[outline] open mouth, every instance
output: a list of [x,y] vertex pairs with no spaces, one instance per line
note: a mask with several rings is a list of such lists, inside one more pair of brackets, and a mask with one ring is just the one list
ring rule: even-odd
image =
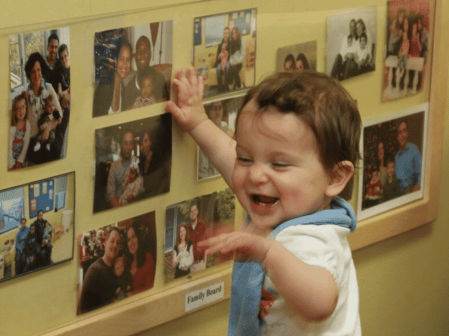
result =
[[251,194],[251,198],[254,203],[262,205],[272,205],[278,202],[279,198],[261,195],[257,195],[253,194],[252,196]]

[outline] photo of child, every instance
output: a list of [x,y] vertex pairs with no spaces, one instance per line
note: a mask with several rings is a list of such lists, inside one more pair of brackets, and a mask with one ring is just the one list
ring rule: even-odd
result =
[[77,314],[85,313],[153,288],[155,278],[157,254],[157,248],[155,212],[153,211],[80,234],[77,240],[79,255],[78,275],[80,280],[78,291]]
[[168,113],[95,130],[96,164],[94,206],[94,212],[101,211],[122,206],[168,192],[170,188],[172,149],[172,136],[171,119]]
[[424,168],[423,159],[425,155],[426,146],[427,104],[417,106],[401,111],[391,115],[370,120],[365,123],[362,142],[363,146],[363,167],[360,178],[359,191],[358,218],[363,219],[421,198],[423,194],[423,184]]
[[335,13],[328,16],[327,21],[326,68],[326,73],[330,76],[340,81],[361,75],[375,70],[375,56],[377,41],[377,6],[362,8]]
[[41,164],[65,158],[67,154],[67,144],[69,124],[71,93],[69,48],[71,39],[69,28],[64,27],[45,31],[38,31],[22,34],[14,34],[9,36],[10,54],[9,62],[10,68],[11,85],[10,104],[11,116],[10,133],[8,149],[9,155],[8,170],[14,170]]
[[171,77],[173,50],[173,21],[161,21],[96,32],[94,46],[95,75],[93,107],[92,116],[96,117],[109,115],[118,113],[168,100]]
[[204,83],[204,98],[210,97],[229,92],[244,90],[254,85],[256,60],[256,30],[257,10],[254,8],[194,18],[194,30],[193,65],[198,75],[203,77]]
[[164,278],[166,283],[170,282],[175,279],[179,279],[204,270],[229,260],[232,256],[223,256],[205,253],[205,249],[201,248],[199,244],[209,238],[214,237],[222,233],[230,232],[234,230],[235,217],[235,196],[229,188],[225,190],[217,192],[181,202],[167,207],[166,211],[165,260]]
[[382,88],[382,101],[385,102],[416,94],[422,91],[425,84],[426,71],[428,71],[427,60],[428,53],[430,49],[430,28],[432,25],[430,18],[430,1],[410,0],[389,0],[387,10],[387,41]]

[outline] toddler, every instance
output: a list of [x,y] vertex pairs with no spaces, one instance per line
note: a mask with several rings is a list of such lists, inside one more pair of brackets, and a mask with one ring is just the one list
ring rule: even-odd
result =
[[410,46],[410,42],[408,38],[408,34],[406,30],[404,30],[402,36],[402,41],[400,49],[398,55],[398,64],[397,66],[400,70],[402,74],[404,72],[407,65],[408,57]]
[[224,42],[221,47],[221,51],[219,55],[218,54],[219,61],[220,59],[221,67],[222,69],[226,69],[227,64],[229,59],[229,53],[227,50],[228,43]]
[[38,121],[39,133],[37,137],[36,145],[34,147],[34,153],[40,150],[43,145],[47,151],[51,151],[51,145],[55,140],[56,136],[55,135],[54,127],[49,133],[47,140],[43,141],[42,134],[49,126],[50,128],[53,121],[56,121],[56,124],[60,124],[62,120],[60,112],[56,110],[56,105],[55,98],[50,94],[45,101],[45,107],[44,111],[40,117]]
[[139,195],[144,192],[143,183],[143,177],[138,175],[137,167],[131,166],[128,176],[123,183],[124,188],[125,188],[119,199],[120,204],[122,205],[126,204]]
[[114,300],[120,300],[130,295],[131,293],[131,286],[132,280],[131,273],[125,269],[125,259],[123,255],[119,255],[115,260],[113,266],[113,272],[117,279],[118,287],[114,296]]
[[387,178],[384,186],[383,187],[383,199],[384,201],[388,201],[395,198],[400,196],[399,182],[396,177],[395,172],[395,163],[394,158],[389,158],[387,161]]
[[371,178],[366,187],[365,204],[366,207],[370,207],[378,204],[380,199],[381,199],[383,191],[382,189],[382,185],[377,170],[373,170],[371,173]]
[[138,83],[140,87],[141,91],[141,95],[137,97],[135,103],[129,108],[136,108],[150,105],[156,103],[156,100],[153,94],[153,80],[150,73],[146,67],[139,74],[138,78],[139,82]]
[[370,52],[366,46],[367,42],[367,37],[365,33],[361,33],[360,39],[359,48],[357,48],[356,56],[359,69],[361,73],[366,72],[368,69],[369,64],[370,60]]
[[[235,138],[231,138],[206,117],[202,103],[203,83],[190,66],[185,79],[182,69],[177,72],[174,85],[178,92],[178,103],[168,102],[166,107],[182,129],[187,130],[213,163],[236,194],[241,204],[248,214],[245,226],[233,232],[208,239],[198,244],[207,249],[208,255],[219,252],[224,254],[236,252],[238,262],[234,263],[228,335],[280,335],[280,327],[285,335],[344,335],[361,335],[358,302],[358,288],[355,270],[346,236],[355,229],[356,218],[350,205],[338,197],[352,177],[359,155],[358,148],[361,126],[361,119],[353,99],[337,82],[322,74],[309,71],[274,74],[248,91],[237,116]],[[263,293],[270,293],[267,299],[261,297]]]

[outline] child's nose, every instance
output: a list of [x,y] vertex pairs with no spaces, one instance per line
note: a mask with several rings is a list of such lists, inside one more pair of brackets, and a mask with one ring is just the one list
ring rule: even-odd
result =
[[265,183],[268,181],[268,177],[266,173],[266,167],[262,164],[254,164],[250,166],[249,171],[249,180],[254,184],[258,184]]

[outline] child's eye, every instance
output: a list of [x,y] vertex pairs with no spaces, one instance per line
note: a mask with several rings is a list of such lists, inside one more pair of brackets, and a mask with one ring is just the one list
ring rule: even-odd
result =
[[237,157],[237,161],[242,164],[250,164],[251,162],[252,161],[248,158],[244,157]]
[[289,164],[284,162],[273,162],[272,165],[274,168],[281,169],[289,167]]

